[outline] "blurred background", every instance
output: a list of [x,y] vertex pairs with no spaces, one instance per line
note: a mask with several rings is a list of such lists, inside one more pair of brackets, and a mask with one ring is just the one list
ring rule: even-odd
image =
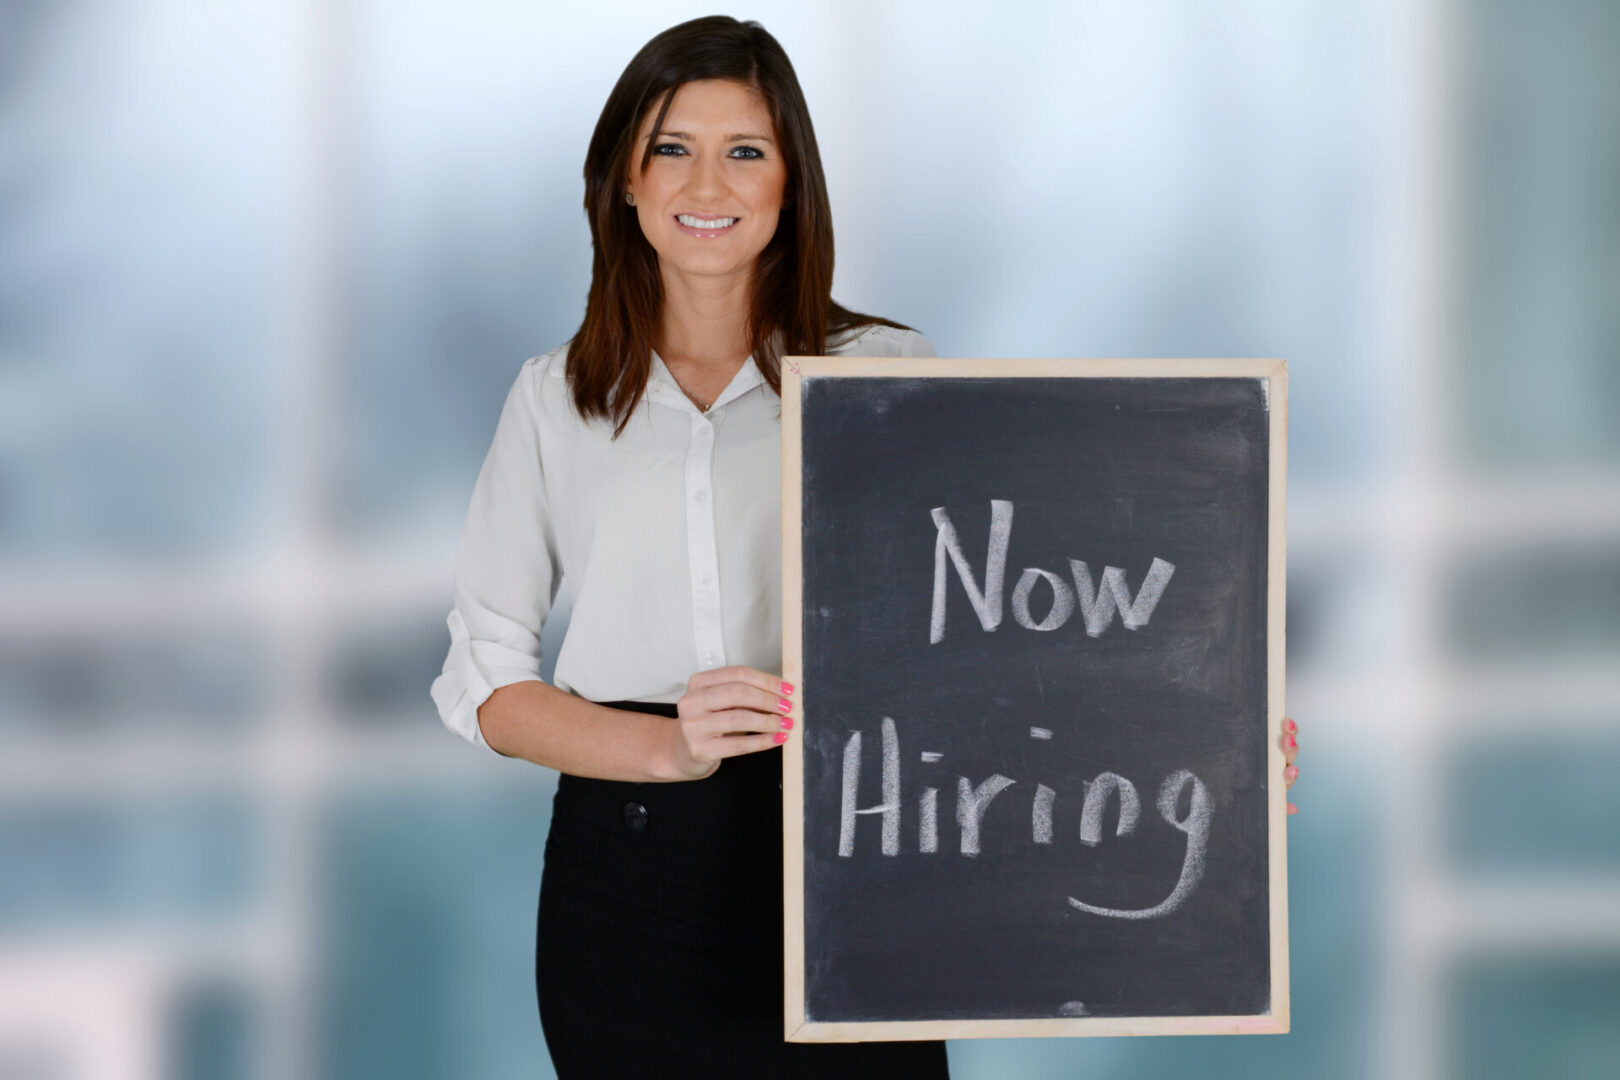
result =
[[[580,170],[595,116],[624,65],[648,37],[710,5],[284,0],[0,0],[0,1078],[547,1078],[532,981],[534,911],[554,773],[475,749],[442,728],[427,692],[446,652],[455,542],[504,396],[522,363],[577,329],[590,272]],[[1300,816],[1290,820],[1294,1032],[1287,1037],[953,1042],[956,1077],[1610,1077],[1620,1074],[1620,340],[1620,4],[1574,0],[1363,0],[970,4],[823,1],[748,7],[793,57],[816,120],[837,221],[839,300],[920,327],[943,356],[1282,356],[1291,362],[1289,709],[1302,725]],[[565,596],[546,630],[547,676],[569,613]]]

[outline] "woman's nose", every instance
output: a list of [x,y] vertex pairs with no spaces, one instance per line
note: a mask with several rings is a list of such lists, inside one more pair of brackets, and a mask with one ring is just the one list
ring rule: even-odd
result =
[[699,198],[722,193],[725,188],[725,182],[718,159],[712,155],[703,155],[697,163],[688,185],[694,197]]

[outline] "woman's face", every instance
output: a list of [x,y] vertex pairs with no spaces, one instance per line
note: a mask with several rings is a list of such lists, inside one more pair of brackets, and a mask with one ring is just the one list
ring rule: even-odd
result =
[[642,231],[658,255],[661,270],[697,277],[746,277],[775,233],[788,177],[765,98],[755,88],[733,80],[708,79],[686,83],[678,87],[644,174],[638,167],[658,113],[658,100],[648,109],[632,149],[629,185]]

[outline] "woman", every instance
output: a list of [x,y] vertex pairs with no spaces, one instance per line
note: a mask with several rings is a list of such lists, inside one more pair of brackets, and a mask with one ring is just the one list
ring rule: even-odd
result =
[[[432,692],[446,725],[471,741],[560,771],[537,918],[536,981],[542,1027],[559,1076],[946,1077],[943,1042],[794,1045],[783,1042],[780,745],[793,734],[795,690],[773,673],[781,664],[779,357],[784,355],[934,355],[930,343],[910,327],[850,311],[831,301],[833,242],[828,198],[810,118],[792,67],[777,42],[756,23],[710,16],[662,32],[636,54],[610,94],[587,150],[585,204],[596,254],[584,321],[570,343],[525,363],[507,399],[474,492],[458,555],[450,654]],[[539,680],[539,634],[563,575],[575,602],[552,687]]]
[[[947,1076],[942,1042],[804,1045],[783,1042],[780,745],[792,733],[794,690],[773,673],[781,661],[779,357],[785,354],[934,355],[926,338],[892,321],[850,312],[830,300],[834,252],[828,199],[811,122],[791,64],[776,41],[758,25],[715,16],[685,23],[656,36],[632,60],[608,98],[587,151],[585,205],[596,251],[584,322],[568,345],[526,362],[507,400],[475,490],[458,557],[451,653],[432,693],[447,725],[475,743],[560,770],[537,919],[536,979],[542,1025],[559,1076]],[[538,680],[541,625],[565,574],[575,603],[552,687]]]

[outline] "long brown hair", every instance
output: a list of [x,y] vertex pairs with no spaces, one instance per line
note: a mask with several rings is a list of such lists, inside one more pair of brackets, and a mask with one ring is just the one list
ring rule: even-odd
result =
[[712,15],[682,23],[654,36],[632,59],[610,93],[588,147],[584,168],[586,210],[594,249],[592,279],[583,322],[570,342],[566,365],[580,415],[615,421],[614,438],[623,431],[649,380],[654,336],[662,313],[663,291],[656,253],[643,234],[634,208],[624,201],[622,185],[638,131],[649,108],[664,95],[639,167],[645,173],[676,89],[687,82],[714,78],[740,81],[757,89],[768,102],[787,172],[783,212],[774,236],[758,257],[752,277],[752,297],[745,327],[754,360],[773,391],[780,393],[780,355],[824,355],[828,337],[873,324],[909,329],[901,324],[848,310],[831,299],[834,247],[830,205],[814,131],[795,71],[779,43],[757,22]]

